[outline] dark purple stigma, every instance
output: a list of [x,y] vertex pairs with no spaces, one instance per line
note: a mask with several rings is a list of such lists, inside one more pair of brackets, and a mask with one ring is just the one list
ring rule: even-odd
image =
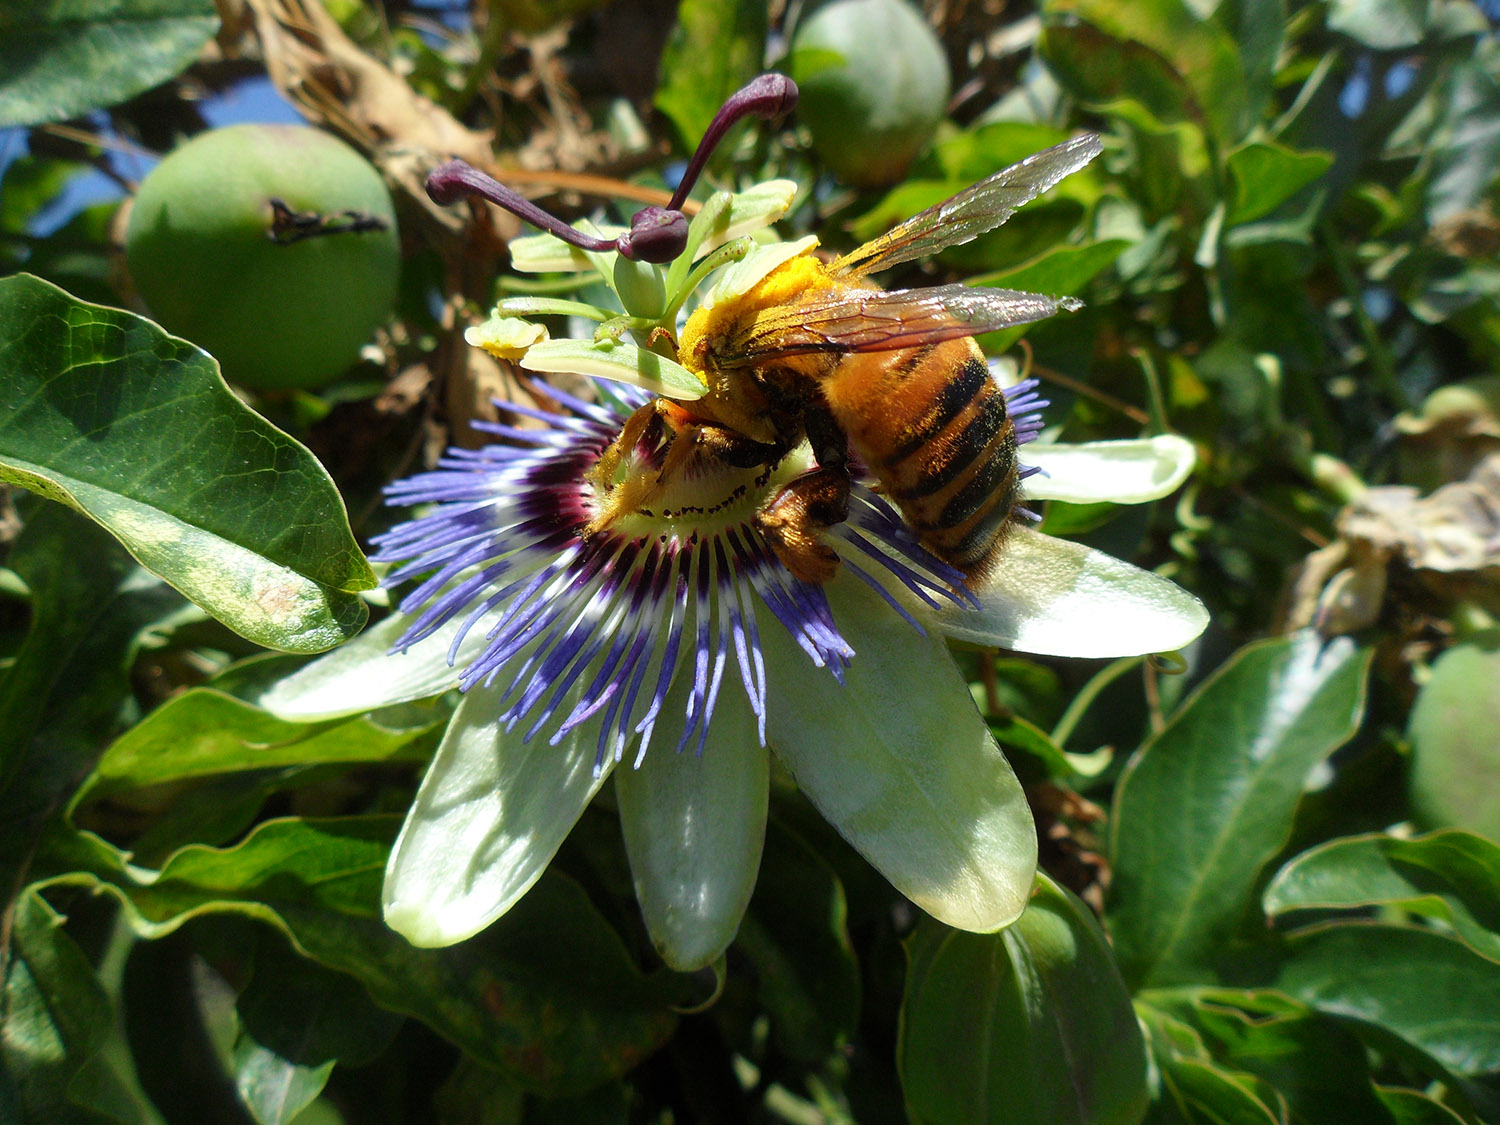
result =
[[586,235],[547,212],[487,174],[461,160],[450,161],[433,170],[425,181],[429,197],[444,206],[475,195],[499,206],[528,223],[588,252],[616,251],[626,258],[658,265],[669,262],[685,251],[689,223],[681,208],[708,159],[730,127],[749,114],[768,121],[782,117],[795,106],[799,92],[791,79],[775,73],[757,77],[725,101],[700,142],[667,208],[651,206],[635,213],[629,230],[615,239],[602,239]]

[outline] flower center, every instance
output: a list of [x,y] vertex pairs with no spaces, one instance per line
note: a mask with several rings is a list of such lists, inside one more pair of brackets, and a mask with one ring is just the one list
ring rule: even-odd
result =
[[757,511],[787,483],[815,467],[811,449],[804,443],[773,464],[744,467],[728,463],[709,449],[702,449],[685,458],[666,458],[664,449],[637,448],[621,461],[612,482],[606,486],[597,481],[597,473],[589,474],[584,505],[593,514],[612,511],[607,530],[623,539],[644,542],[655,539],[682,549],[731,529],[752,525]]

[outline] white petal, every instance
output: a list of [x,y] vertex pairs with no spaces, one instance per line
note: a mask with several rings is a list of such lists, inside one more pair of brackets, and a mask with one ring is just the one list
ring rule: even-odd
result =
[[827,671],[812,669],[781,628],[763,629],[769,676],[768,741],[806,794],[838,831],[900,890],[930,915],[954,927],[980,932],[994,931],[1012,922],[1025,906],[1035,871],[1037,845],[1032,817],[1020,784],[990,734],[941,638],[920,635],[852,577],[842,576],[827,588],[839,628],[856,652],[842,687]]
[[544,341],[530,348],[518,364],[525,369],[546,372],[567,372],[595,376],[640,387],[650,392],[681,400],[700,398],[708,390],[701,380],[676,362],[632,344],[565,339]]
[[[659,729],[639,770],[624,766],[615,773],[619,813],[638,900],[654,944],[668,967],[689,972],[714,962],[734,939],[756,883],[764,840],[769,788],[769,753],[759,744],[755,719],[732,668],[726,674],[703,756],[696,756],[692,740],[682,754],[675,753],[676,732]],[[663,717],[677,717],[674,727],[679,732],[692,679],[690,667],[674,684],[663,706]]]
[[610,759],[600,779],[592,776],[599,722],[584,722],[555,747],[541,737],[523,744],[524,721],[511,733],[499,729],[503,690],[476,686],[461,702],[428,770],[389,859],[382,893],[386,923],[418,947],[447,946],[472,936],[500,917],[534,884],[609,773]]
[[1197,461],[1194,444],[1177,434],[1162,434],[1146,439],[1068,444],[1033,444],[1023,447],[1019,455],[1021,462],[1044,470],[1024,481],[1024,495],[1029,499],[1090,503],[1094,502],[1141,503],[1169,495],[1187,479]]
[[1021,527],[1012,530],[994,572],[976,592],[982,604],[978,610],[950,609],[925,617],[950,637],[1029,653],[1074,657],[1116,657],[1177,650],[1194,640],[1208,624],[1208,612],[1197,598],[1167,580],[1088,547]]
[[458,686],[459,670],[477,656],[486,643],[484,627],[472,628],[457,655],[454,668],[446,658],[461,617],[438,629],[432,636],[399,654],[389,651],[411,622],[405,614],[393,614],[341,647],[317,659],[273,685],[255,703],[281,718],[294,721],[315,721],[355,714],[398,703],[430,698]]

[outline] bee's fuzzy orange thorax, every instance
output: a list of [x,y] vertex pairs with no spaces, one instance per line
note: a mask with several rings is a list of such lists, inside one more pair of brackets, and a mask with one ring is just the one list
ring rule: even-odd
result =
[[699,308],[688,318],[678,339],[679,362],[695,374],[704,375],[710,342],[729,333],[733,327],[753,318],[763,310],[784,307],[813,292],[830,289],[837,285],[822,262],[810,254],[802,254],[783,263],[744,293]]

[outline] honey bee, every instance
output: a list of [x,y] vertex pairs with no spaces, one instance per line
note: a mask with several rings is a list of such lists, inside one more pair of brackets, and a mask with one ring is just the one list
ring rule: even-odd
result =
[[[603,500],[585,535],[646,507],[675,476],[713,462],[741,468],[772,467],[806,439],[817,466],[780,487],[757,511],[755,522],[782,563],[801,580],[821,584],[834,576],[839,558],[821,534],[849,517],[851,454],[876,477],[924,548],[975,582],[994,564],[1020,498],[1014,422],[973,336],[1081,307],[1078,301],[1008,290],[953,285],[886,291],[865,280],[868,274],[966,242],[1004,223],[1014,211],[1093,159],[1102,150],[1097,136],[1085,134],[1020,161],[827,264],[807,252],[782,263],[745,293],[697,309],[684,325],[677,346],[678,362],[702,378],[709,391],[691,402],[658,398],[634,412],[593,473]],[[660,453],[660,471],[617,476],[622,461],[642,444]]]

